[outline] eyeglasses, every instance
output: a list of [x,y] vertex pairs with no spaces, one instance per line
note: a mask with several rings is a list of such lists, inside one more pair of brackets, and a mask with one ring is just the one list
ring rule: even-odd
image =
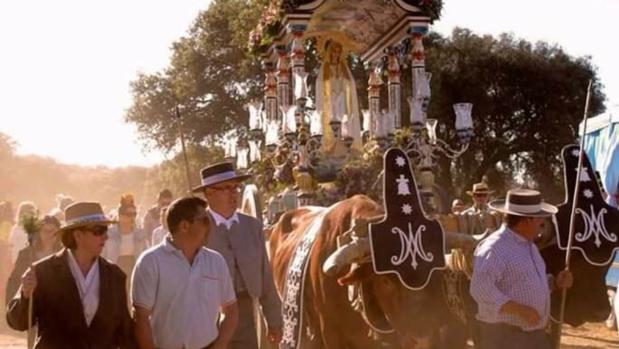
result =
[[101,236],[107,233],[108,229],[107,226],[97,225],[93,226],[88,226],[83,229],[86,231],[90,231],[95,236]]
[[238,185],[228,185],[224,186],[216,187],[211,187],[211,189],[218,191],[226,191],[233,192],[231,191],[237,192],[240,190],[240,186]]

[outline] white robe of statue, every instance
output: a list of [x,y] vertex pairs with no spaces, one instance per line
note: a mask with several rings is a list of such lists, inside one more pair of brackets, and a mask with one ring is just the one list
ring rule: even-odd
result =
[[343,121],[347,121],[347,125],[342,124],[342,128],[348,127],[349,134],[353,139],[353,148],[359,150],[362,148],[361,138],[360,115],[356,86],[351,72],[346,63],[346,58],[343,54],[341,45],[333,42],[328,42],[323,57],[323,62],[320,67],[316,83],[316,107],[321,116],[323,128],[323,147],[326,152],[334,151],[337,143],[329,124],[331,120]]

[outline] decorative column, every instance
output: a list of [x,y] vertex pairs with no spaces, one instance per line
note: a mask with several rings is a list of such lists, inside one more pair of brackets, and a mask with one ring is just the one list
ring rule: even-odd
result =
[[277,98],[279,105],[279,110],[286,110],[290,104],[290,67],[289,58],[287,54],[285,46],[280,46],[282,47],[278,47],[278,55],[279,55],[277,63]]
[[430,98],[430,88],[429,84],[430,74],[425,73],[425,53],[422,41],[423,35],[428,29],[424,27],[416,27],[412,29],[412,49],[410,55],[412,70],[412,90],[411,97],[408,101],[410,105],[410,116],[411,126],[413,130],[418,132],[425,127],[426,119],[426,113]]
[[[410,54],[411,62],[413,77],[413,88],[415,87],[414,83],[416,77],[425,74],[425,52],[422,40],[424,33],[416,28],[413,28],[412,41],[412,49]],[[412,92],[415,92],[414,88]]]
[[303,43],[303,35],[305,28],[304,26],[292,26],[290,29],[292,32],[293,39],[292,40],[290,57],[292,65],[293,83],[293,88],[297,89],[294,85],[296,82],[297,76],[302,76],[306,73],[305,66],[305,51]]
[[304,133],[308,131],[305,127],[304,117],[308,91],[307,86],[307,80],[308,74],[305,69],[305,51],[303,43],[303,34],[306,28],[304,25],[293,25],[288,28],[292,33],[292,38],[290,58],[292,66],[293,99],[296,106],[295,117],[299,130],[302,130]]
[[278,112],[277,87],[277,80],[275,76],[276,74],[273,63],[268,61],[263,61],[263,68],[265,71],[265,80],[264,84],[265,102],[265,106],[266,118],[268,121],[277,120]]
[[370,128],[372,129],[374,134],[371,135],[376,138],[381,138],[386,136],[382,126],[382,120],[380,120],[380,93],[381,85],[383,85],[383,82],[376,67],[373,66],[371,69],[368,84],[368,100],[370,116],[370,124],[374,126]]
[[387,68],[388,76],[388,91],[389,111],[395,119],[395,128],[402,128],[401,107],[401,91],[400,70],[400,66],[394,49],[393,48],[388,51],[388,64]]

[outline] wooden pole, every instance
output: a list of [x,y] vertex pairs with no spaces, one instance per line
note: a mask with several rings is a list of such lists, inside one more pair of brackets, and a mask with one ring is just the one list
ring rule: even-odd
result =
[[[28,303],[28,319],[27,342],[27,349],[34,349],[35,336],[33,322],[33,305],[34,291],[32,291],[29,296]],[[33,270],[33,266],[35,259],[35,252],[33,243],[34,235],[30,233],[28,235],[28,239],[30,250],[30,270]]]
[[184,159],[186,176],[187,180],[188,189],[188,193],[192,196],[192,185],[191,180],[189,163],[186,149],[185,140],[182,124],[182,120],[178,106],[176,106],[176,113],[177,121],[179,136],[181,141],[182,151]]
[[[565,269],[563,270],[569,271],[575,226],[575,216],[578,203],[580,185],[580,181],[583,164],[585,142],[587,127],[587,121],[589,109],[592,81],[590,80],[588,86],[583,121],[583,128],[580,143],[579,159],[578,163],[577,172],[572,209],[570,219],[569,232],[567,248],[565,260]],[[561,340],[562,329],[562,325],[564,321],[564,317],[566,302],[567,289],[562,289],[560,313],[558,328],[558,337],[555,344],[555,348],[559,349]]]

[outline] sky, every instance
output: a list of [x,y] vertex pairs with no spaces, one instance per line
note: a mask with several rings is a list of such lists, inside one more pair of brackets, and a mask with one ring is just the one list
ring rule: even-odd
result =
[[[134,127],[123,122],[124,111],[131,105],[130,83],[139,72],[154,73],[166,67],[169,61],[171,44],[185,33],[199,12],[207,8],[209,0],[118,0],[96,1],[72,0],[2,0],[0,4],[0,131],[9,135],[18,143],[18,153],[48,156],[64,163],[87,165],[123,166],[130,165],[153,165],[165,158],[158,151],[144,152]],[[506,31],[530,41],[543,40],[561,45],[569,54],[577,56],[589,55],[597,67],[609,101],[609,106],[619,103],[619,50],[615,47],[617,28],[612,27],[619,9],[619,0],[511,0],[446,0],[442,18],[432,28],[444,34],[449,34],[454,26],[466,27],[479,34],[498,34]]]

